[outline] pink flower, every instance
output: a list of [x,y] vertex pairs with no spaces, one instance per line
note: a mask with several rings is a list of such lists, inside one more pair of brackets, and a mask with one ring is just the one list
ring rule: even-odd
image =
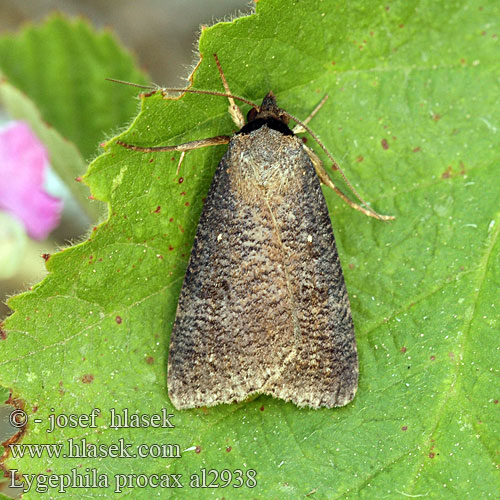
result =
[[42,241],[58,225],[63,201],[50,195],[43,188],[44,175],[48,165],[47,153],[43,145],[33,133],[28,125],[22,122],[16,122],[0,131],[0,209],[10,213],[22,221],[30,237]]

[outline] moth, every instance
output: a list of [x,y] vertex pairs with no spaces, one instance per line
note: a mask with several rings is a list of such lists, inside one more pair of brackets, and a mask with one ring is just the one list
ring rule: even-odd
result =
[[[228,148],[217,168],[201,214],[192,251],[181,291],[170,341],[168,364],[168,393],[174,407],[183,409],[243,401],[255,394],[265,394],[311,408],[344,406],[354,398],[358,382],[358,362],[354,330],[349,301],[327,207],[319,180],[333,189],[350,205],[368,215],[383,220],[390,219],[352,201],[336,187],[326,173],[319,158],[296,134],[307,130],[336,165],[335,161],[307,125],[324,100],[303,123],[277,106],[276,97],[270,91],[259,105],[231,93],[218,59],[214,55],[226,92],[201,91],[193,89],[162,89],[219,95],[229,99],[229,111],[239,131],[230,136],[220,136],[173,146],[142,147],[116,141],[124,147],[143,152],[176,151],[185,152],[195,148],[228,143]],[[251,105],[246,122],[234,99]],[[298,123],[294,129],[289,128],[290,119]],[[351,184],[345,179],[361,201]]]

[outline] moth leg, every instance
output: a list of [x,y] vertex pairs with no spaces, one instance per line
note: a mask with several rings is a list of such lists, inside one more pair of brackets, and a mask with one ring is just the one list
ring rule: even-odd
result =
[[245,125],[245,119],[240,109],[236,104],[234,100],[231,96],[231,92],[219,61],[217,54],[213,54],[224,86],[225,90],[228,95],[229,105],[229,113],[232,119],[236,126],[240,129]]
[[292,131],[295,134],[303,133],[307,131],[306,130],[303,126],[302,124],[307,125],[311,120],[317,113],[325,103],[329,96],[326,94],[320,102],[314,109],[306,119],[300,124],[296,124]]
[[[381,220],[394,220],[395,216],[390,216],[382,215],[369,208],[365,208],[350,200],[340,189],[335,186],[333,182],[327,174],[319,157],[308,147],[304,146],[310,158],[321,181],[336,192],[347,204],[368,216]],[[319,139],[307,126],[309,122],[321,108],[329,97],[326,94],[324,97],[305,120],[301,122],[292,115],[288,114],[290,118],[297,122],[296,126],[291,130],[295,134],[309,132],[311,135],[324,151],[332,162],[335,169],[338,170],[353,193],[362,203],[366,203],[354,187],[347,178],[342,170],[336,161]]]
[[323,165],[322,161],[314,151],[304,145],[304,147],[310,159],[321,182],[332,189],[340,198],[350,206],[366,215],[383,221],[394,220],[395,216],[389,216],[380,214],[370,209],[365,208],[359,205],[348,198],[333,182],[326,172]]
[[179,159],[176,172],[176,176],[178,176],[181,166],[182,163],[187,152],[183,151],[180,156]]
[[231,137],[229,136],[222,135],[209,138],[183,143],[178,145],[166,146],[143,147],[130,144],[118,140],[115,142],[123,147],[136,151],[145,152],[179,151],[184,152],[200,148],[225,144],[229,143]]

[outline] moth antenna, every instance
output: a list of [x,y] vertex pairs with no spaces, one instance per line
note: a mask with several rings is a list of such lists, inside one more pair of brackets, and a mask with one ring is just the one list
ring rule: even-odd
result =
[[143,85],[121,80],[117,79],[110,78],[106,78],[106,80],[117,83],[150,90],[158,90],[170,92],[176,92],[191,93],[212,95],[235,99],[245,103],[258,110],[258,105],[249,100],[242,97],[227,93],[212,91],[194,89],[178,88],[169,88],[157,86],[151,86]]
[[160,87],[154,86],[148,86],[134,83],[122,80],[110,78],[104,78],[107,80],[116,83],[122,84],[139,88],[147,89],[152,90],[158,89]]
[[[339,171],[344,180],[353,193],[361,203],[369,207],[367,203],[360,195],[348,179],[343,171],[337,162],[315,133],[304,123],[294,116],[287,112],[283,110],[286,115],[305,129],[321,148],[332,162],[335,169]],[[372,209],[368,210],[376,214]]]
[[256,109],[259,109],[259,106],[251,101],[239,96],[222,92],[204,90],[180,88],[165,88],[163,87],[158,89],[160,90],[170,92],[181,92],[201,94],[212,95],[223,97],[236,99],[247,104]]

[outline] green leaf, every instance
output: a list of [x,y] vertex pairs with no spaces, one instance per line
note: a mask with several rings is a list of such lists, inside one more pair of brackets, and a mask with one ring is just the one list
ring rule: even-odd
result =
[[29,26],[16,36],[6,35],[0,38],[0,71],[4,78],[0,80],[0,100],[13,118],[27,120],[48,149],[52,166],[72,192],[82,208],[95,221],[101,212],[98,204],[89,204],[87,187],[74,182],[75,177],[82,175],[86,167],[86,160],[94,155],[98,144],[110,130],[123,126],[130,118],[136,108],[136,102],[130,98],[137,93],[132,87],[112,83],[104,79],[111,77],[142,83],[146,80],[145,75],[136,69],[131,56],[124,51],[109,32],[96,33],[84,20],[71,21],[56,15],[39,26]]
[[[340,409],[305,410],[265,396],[246,403],[185,411],[173,410],[166,393],[167,346],[177,300],[203,200],[224,146],[189,152],[177,175],[178,154],[133,152],[113,144],[91,166],[86,179],[96,197],[110,203],[110,219],[97,228],[88,241],[52,256],[48,262],[49,276],[32,290],[8,302],[16,312],[7,320],[7,339],[3,341],[0,381],[22,397],[44,423],[30,423],[23,443],[65,443],[69,437],[104,444],[123,438],[135,448],[142,443],[178,444],[182,458],[113,458],[91,459],[9,458],[7,465],[27,473],[67,473],[72,467],[95,468],[109,476],[111,494],[114,474],[182,474],[183,489],[171,490],[176,498],[363,498],[426,497],[440,499],[499,497],[500,491],[498,472],[498,332],[500,324],[496,301],[500,282],[498,150],[500,113],[494,92],[498,70],[498,6],[459,2],[340,2],[259,0],[256,15],[204,29],[199,45],[203,60],[192,79],[194,88],[223,90],[212,56],[217,51],[232,91],[258,102],[272,88],[281,106],[298,117],[306,117],[326,92],[331,97],[311,124],[359,190],[378,211],[398,217],[390,224],[370,219],[346,206],[325,188],[353,311],[360,358],[360,387],[352,404]],[[143,146],[175,144],[234,131],[224,98],[189,94],[171,101],[156,94],[142,99],[142,111],[121,140]],[[203,469],[257,471],[257,486],[199,491],[189,487],[190,475]],[[111,429],[109,409],[151,414],[167,409],[175,429]],[[102,409],[97,428],[66,428],[47,434],[49,412],[87,414],[94,406]],[[135,487],[115,495],[150,499],[159,489]]]

